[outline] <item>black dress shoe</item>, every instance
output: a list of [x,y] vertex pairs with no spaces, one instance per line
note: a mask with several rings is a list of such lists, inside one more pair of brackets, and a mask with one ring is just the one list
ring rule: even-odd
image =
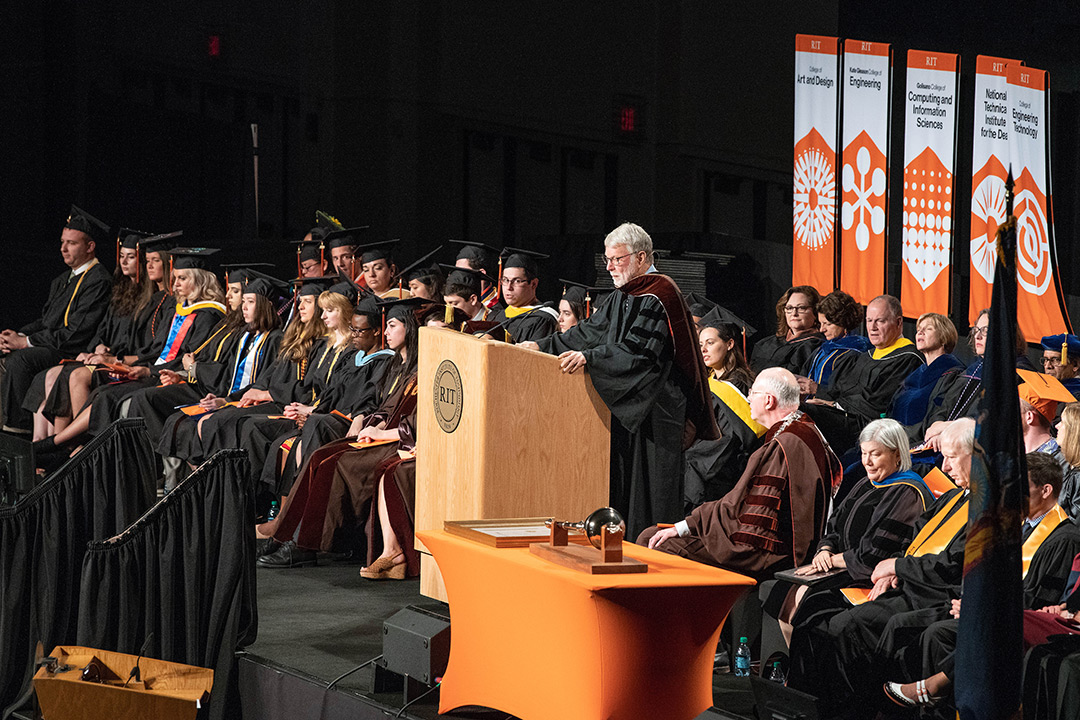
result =
[[282,547],[282,543],[271,537],[272,538],[258,538],[256,548],[256,557],[260,558],[264,556],[269,555],[277,551]]
[[317,565],[317,552],[299,548],[292,539],[284,543],[274,552],[258,558],[257,565],[261,567],[274,568],[287,568]]

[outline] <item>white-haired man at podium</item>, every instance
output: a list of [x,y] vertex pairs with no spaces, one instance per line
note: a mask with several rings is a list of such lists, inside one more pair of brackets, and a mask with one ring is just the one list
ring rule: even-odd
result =
[[718,433],[707,394],[708,383],[689,311],[678,287],[672,279],[658,273],[652,265],[653,247],[651,238],[640,226],[625,222],[605,237],[606,266],[616,288],[587,318],[571,329],[523,346],[559,355],[562,372],[588,371],[594,387],[611,412],[610,503],[625,516],[630,537],[659,521],[673,522],[683,516],[683,450],[696,439],[717,439]]
[[648,529],[638,537],[638,543],[708,564],[716,565],[761,578],[771,577],[774,572],[808,563],[823,532],[832,489],[840,483],[842,469],[840,463],[810,418],[799,410],[799,389],[795,376],[784,368],[768,368],[758,375],[749,393],[752,418],[769,429],[763,438],[764,444],[752,454],[736,486],[720,500],[705,503],[673,527]]

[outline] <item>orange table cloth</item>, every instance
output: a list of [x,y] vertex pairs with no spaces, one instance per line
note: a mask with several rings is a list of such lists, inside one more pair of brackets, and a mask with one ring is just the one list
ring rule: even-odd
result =
[[712,667],[720,629],[733,603],[755,581],[745,576],[625,542],[624,555],[649,563],[647,574],[593,575],[556,565],[531,554],[528,548],[495,548],[439,531],[417,533],[438,563],[446,586],[452,621],[450,658],[441,689],[440,713],[467,705],[480,705],[510,713],[524,720],[563,718],[690,720],[712,706]]

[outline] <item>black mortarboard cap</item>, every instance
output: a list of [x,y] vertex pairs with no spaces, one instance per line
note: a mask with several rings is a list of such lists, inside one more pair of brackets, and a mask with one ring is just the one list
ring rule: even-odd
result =
[[335,275],[311,277],[294,278],[290,282],[295,285],[299,285],[298,296],[319,295],[324,291],[328,290],[333,284],[339,280],[339,276]]
[[547,259],[549,255],[533,251],[508,247],[502,251],[501,256],[503,258],[502,267],[504,270],[508,268],[522,268],[530,276],[535,278],[538,274],[538,262]]
[[357,314],[361,314],[366,316],[370,319],[376,317],[381,313],[375,296],[369,293],[358,300],[355,305],[355,310]]
[[314,260],[318,261],[322,259],[322,254],[320,247],[325,247],[321,237],[309,241],[305,240],[290,241],[290,243],[298,246],[297,250],[300,257],[299,263],[309,260]]
[[270,263],[265,263],[257,262],[255,263],[239,263],[221,264],[221,269],[225,271],[227,280],[229,282],[245,284],[255,278],[260,276],[269,279],[274,280],[271,276],[264,274],[257,268],[272,269],[276,266]]
[[108,243],[111,238],[110,226],[73,204],[64,227],[80,231],[87,235],[96,243]]
[[367,244],[357,247],[356,252],[360,257],[361,265],[381,260],[385,260],[389,263],[393,264],[392,247],[398,243],[401,239],[392,239]]
[[181,230],[152,236],[143,240],[140,244],[144,252],[148,253],[153,252],[170,252],[177,244],[178,239],[182,237],[184,231]]
[[563,298],[570,302],[584,307],[586,304],[586,297],[588,297],[589,303],[592,308],[606,293],[611,292],[611,288],[602,288],[588,285],[565,279],[561,279],[558,281],[564,285]]
[[379,301],[378,306],[385,315],[386,320],[398,318],[399,319],[407,315],[411,315],[419,320],[417,316],[419,311],[426,310],[426,306],[431,305],[432,301],[424,298],[410,297],[410,298],[385,300]]
[[499,255],[499,250],[485,243],[451,239],[450,243],[462,246],[454,260],[467,260],[473,269],[479,268],[489,272],[494,272],[497,259]]
[[272,278],[265,277],[254,277],[244,285],[243,294],[256,294],[264,296],[276,306],[288,293],[288,289],[287,284]]
[[747,336],[752,336],[757,332],[755,328],[733,313],[722,306],[713,304],[715,305],[704,314],[699,322],[699,328],[710,327],[716,328],[722,323],[734,326],[741,334],[744,330]]
[[153,233],[126,228],[121,228],[118,232],[117,238],[119,247],[127,249],[137,249],[144,239],[153,237]]
[[331,249],[348,246],[353,247],[358,246],[360,234],[369,229],[369,226],[360,226],[358,227],[338,230],[328,233],[325,238],[327,248]]
[[173,260],[172,267],[175,270],[188,269],[201,269],[205,270],[209,268],[209,256],[219,252],[219,248],[189,247],[178,247],[170,250],[170,254]]
[[697,294],[693,292],[684,294],[684,298],[691,312],[692,316],[699,317],[703,317],[711,310],[715,307],[717,307],[717,303],[703,296]]
[[398,272],[393,279],[404,278],[406,281],[412,278],[412,272],[421,270],[425,272],[430,271],[430,266],[424,266],[431,258],[442,250],[444,246],[440,244],[439,246],[408,266]]
[[328,291],[340,294],[344,296],[348,299],[350,304],[355,306],[361,293],[361,288],[349,278],[343,275],[339,275],[336,282],[329,287]]
[[439,263],[438,266],[447,272],[446,283],[448,285],[457,284],[464,285],[473,289],[476,294],[479,294],[481,290],[481,283],[486,282],[490,283],[494,282],[486,273],[468,268],[459,268],[453,265]]

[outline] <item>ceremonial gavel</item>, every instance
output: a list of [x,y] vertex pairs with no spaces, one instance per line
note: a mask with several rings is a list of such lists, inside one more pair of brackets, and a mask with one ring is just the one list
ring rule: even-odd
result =
[[558,521],[553,518],[545,521],[545,525],[550,528],[555,527],[567,530],[583,530],[590,543],[597,549],[602,549],[604,535],[618,533],[625,535],[626,524],[620,513],[612,507],[606,507],[595,510],[583,521],[578,522]]

